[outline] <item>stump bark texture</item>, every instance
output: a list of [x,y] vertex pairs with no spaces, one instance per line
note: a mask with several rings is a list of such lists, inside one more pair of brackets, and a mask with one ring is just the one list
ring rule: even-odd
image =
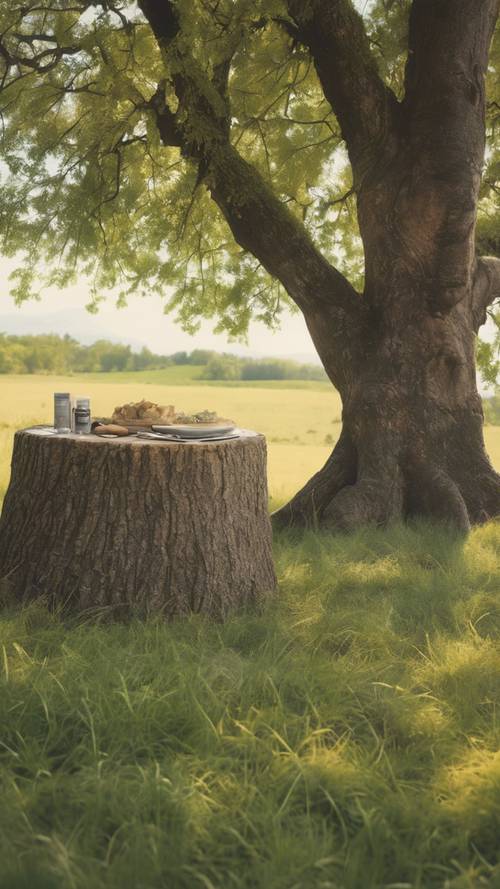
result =
[[15,435],[11,478],[0,521],[0,575],[19,600],[45,595],[53,603],[71,604],[81,609],[102,607],[121,614],[131,610],[142,613],[162,612],[169,617],[199,611],[221,620],[238,607],[250,605],[275,588],[270,520],[268,516],[265,437],[245,431],[240,438],[214,443],[169,443],[132,438],[108,439],[70,435],[45,436],[34,430],[22,430]]

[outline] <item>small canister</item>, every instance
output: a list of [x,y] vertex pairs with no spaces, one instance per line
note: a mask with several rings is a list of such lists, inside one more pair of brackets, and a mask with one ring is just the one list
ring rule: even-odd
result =
[[74,430],[76,434],[90,434],[91,430],[91,422],[90,399],[89,397],[78,397],[75,399],[74,420]]
[[54,427],[57,433],[69,433],[71,430],[71,397],[70,393],[64,393],[56,392],[54,395]]

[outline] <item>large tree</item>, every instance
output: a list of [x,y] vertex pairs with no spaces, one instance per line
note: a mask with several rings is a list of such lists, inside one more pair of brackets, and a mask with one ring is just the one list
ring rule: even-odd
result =
[[187,328],[210,316],[232,334],[242,334],[252,316],[273,323],[288,300],[302,312],[325,369],[343,400],[343,433],[328,462],[279,514],[289,523],[318,522],[349,529],[367,521],[382,523],[408,515],[426,515],[448,520],[462,529],[500,513],[500,480],[485,454],[475,361],[477,333],[500,290],[500,259],[482,254],[500,252],[497,224],[500,166],[495,126],[500,122],[498,98],[498,47],[491,49],[500,0],[154,0],[95,0],[0,0],[3,186],[0,213],[4,253],[23,253],[14,293],[27,298],[45,263],[48,283],[63,286],[76,274],[93,275],[96,296],[122,282],[122,300],[132,291],[163,291]]

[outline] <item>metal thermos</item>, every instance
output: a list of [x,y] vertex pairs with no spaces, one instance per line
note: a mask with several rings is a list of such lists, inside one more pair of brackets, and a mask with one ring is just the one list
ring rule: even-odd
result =
[[91,422],[90,397],[77,397],[75,401],[74,418],[74,430],[76,434],[90,434],[91,430]]
[[69,433],[71,430],[71,398],[70,393],[54,393],[54,427],[56,431],[60,433]]

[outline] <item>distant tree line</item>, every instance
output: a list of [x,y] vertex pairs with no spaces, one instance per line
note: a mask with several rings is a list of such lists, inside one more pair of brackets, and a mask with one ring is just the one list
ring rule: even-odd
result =
[[59,374],[96,372],[100,373],[151,370],[164,368],[174,365],[195,365],[203,368],[199,378],[209,380],[277,380],[281,379],[324,380],[326,376],[323,367],[276,359],[243,359],[231,354],[220,354],[212,350],[196,349],[190,352],[179,351],[169,355],[162,355],[154,353],[146,347],[135,353],[129,345],[115,343],[102,339],[86,347],[68,335],[62,336],[52,334],[30,335],[10,335],[0,332],[0,374],[33,374],[38,373]]
[[212,380],[244,380],[248,381],[263,380],[315,380],[319,381],[328,379],[321,365],[303,364],[289,360],[275,359],[243,359],[233,355],[225,354],[219,354],[212,357],[207,363],[201,375],[201,379]]
[[[133,352],[130,346],[111,342],[106,340],[99,340],[88,346],[83,345],[68,335],[62,336],[52,334],[30,335],[8,335],[0,332],[0,373],[57,373],[131,371],[165,367],[175,363],[195,363],[184,352],[169,356],[155,354],[145,347],[139,352]],[[192,353],[193,359],[200,363],[206,363],[212,353],[199,351],[199,357]]]

